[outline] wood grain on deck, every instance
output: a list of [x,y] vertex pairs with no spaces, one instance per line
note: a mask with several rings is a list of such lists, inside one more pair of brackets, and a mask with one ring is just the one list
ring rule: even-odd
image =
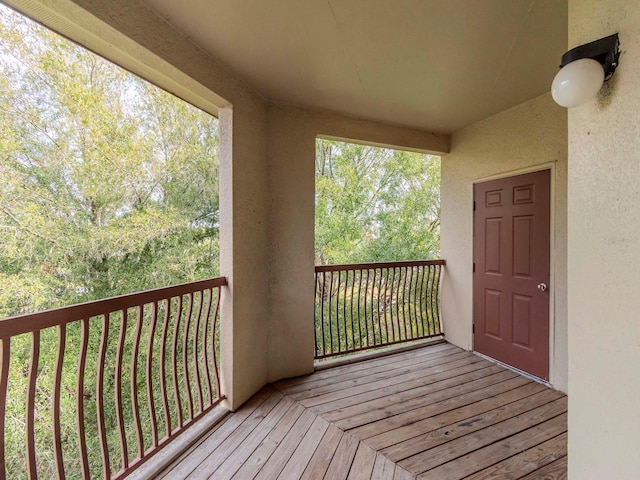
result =
[[564,479],[567,475],[567,396],[447,343],[441,344],[320,371],[311,375],[283,381],[267,386],[237,411],[230,414],[167,469],[161,478],[216,479],[361,479],[365,480],[446,479]]

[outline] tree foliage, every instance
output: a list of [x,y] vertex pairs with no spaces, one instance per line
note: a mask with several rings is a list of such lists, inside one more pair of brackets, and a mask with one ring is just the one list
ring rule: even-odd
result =
[[316,162],[316,264],[353,263],[379,261],[390,261],[435,258],[439,253],[440,200],[440,158],[436,156],[319,139],[317,143]]
[[0,187],[0,317],[214,276],[218,270],[218,123],[214,118],[11,11],[2,7],[0,13],[0,173],[3,179]]
[[[0,318],[29,312],[215,276],[219,271],[218,128],[217,120],[0,5],[0,237]],[[81,334],[79,321],[66,326],[66,344],[61,379],[60,410],[52,414],[51,398],[59,331],[50,327],[40,332],[35,404],[37,423],[35,435],[40,478],[55,477],[52,431],[53,415],[59,416],[67,478],[80,478],[76,403],[79,396],[85,397],[86,439],[92,478],[100,477],[101,461],[96,418],[96,377],[102,318],[91,318],[84,386],[76,385]],[[4,436],[7,478],[26,478],[25,429],[25,401],[32,344],[35,340],[30,334],[12,337]],[[114,399],[115,331],[125,331],[124,358],[131,359],[135,319],[113,319],[105,361],[107,399]],[[119,444],[114,402],[105,400],[106,437],[112,451]],[[132,411],[124,409],[130,446],[134,444]],[[148,334],[150,315],[147,309],[142,320],[144,334]],[[142,374],[138,381],[142,403],[146,396]],[[131,405],[131,391],[123,392],[123,403]],[[146,421],[144,434],[148,446],[151,433]],[[159,339],[154,340],[155,353],[160,350]],[[132,381],[127,368],[123,381]],[[181,356],[183,343],[173,355]],[[114,471],[121,467],[112,459]],[[178,363],[183,373],[189,367]],[[160,383],[157,371],[153,382]]]

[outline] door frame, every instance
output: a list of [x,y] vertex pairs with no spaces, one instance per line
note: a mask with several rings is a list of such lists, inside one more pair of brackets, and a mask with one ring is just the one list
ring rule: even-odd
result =
[[[472,252],[471,261],[474,261],[473,253],[475,245],[473,204],[474,198],[474,186],[477,184],[545,170],[550,170],[550,185],[549,250],[550,254],[549,300],[549,380],[545,381],[537,377],[533,377],[525,372],[522,373],[548,385],[554,385],[556,381],[556,363],[555,359],[556,333],[555,297],[556,293],[555,285],[556,269],[556,251],[554,247],[556,238],[555,226],[556,218],[556,167],[557,161],[553,161],[513,170],[511,170],[472,180],[470,191],[471,199],[469,203],[471,213],[470,217],[471,227],[471,240]],[[476,279],[472,279],[472,310],[475,305],[474,290],[473,286]],[[472,333],[471,338],[472,349],[475,353],[475,339]],[[475,322],[472,312],[472,329]],[[521,372],[518,368],[507,366]],[[500,363],[498,360],[492,359]]]

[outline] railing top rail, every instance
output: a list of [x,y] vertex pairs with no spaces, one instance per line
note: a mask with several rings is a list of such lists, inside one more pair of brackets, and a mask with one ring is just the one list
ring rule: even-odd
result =
[[228,285],[226,277],[218,277],[199,281],[165,287],[113,297],[39,312],[0,319],[0,339],[6,338],[83,319],[121,310],[125,310],[132,307],[203,290]]
[[377,262],[353,264],[329,265],[319,265],[315,266],[315,272],[330,272],[334,271],[357,270],[400,267],[422,266],[431,265],[446,265],[446,261],[442,259],[438,259],[434,260],[421,260],[405,261],[383,262]]

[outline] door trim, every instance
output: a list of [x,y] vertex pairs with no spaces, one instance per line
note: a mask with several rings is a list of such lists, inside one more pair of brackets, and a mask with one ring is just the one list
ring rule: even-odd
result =
[[[471,211],[470,220],[471,244],[473,252],[474,246],[474,217],[473,212],[474,190],[475,184],[546,170],[550,170],[550,194],[549,241],[550,253],[549,304],[549,381],[539,380],[550,385],[555,385],[556,379],[556,361],[555,357],[556,335],[556,317],[555,312],[556,286],[556,252],[555,248],[556,236],[555,226],[556,222],[556,179],[557,161],[555,161],[507,171],[475,179],[471,181],[469,206]],[[470,342],[475,353],[475,339],[472,333]],[[475,304],[472,281],[472,309]],[[472,313],[472,327],[475,320]],[[473,261],[473,253],[470,261]],[[469,269],[472,270],[472,264]]]

